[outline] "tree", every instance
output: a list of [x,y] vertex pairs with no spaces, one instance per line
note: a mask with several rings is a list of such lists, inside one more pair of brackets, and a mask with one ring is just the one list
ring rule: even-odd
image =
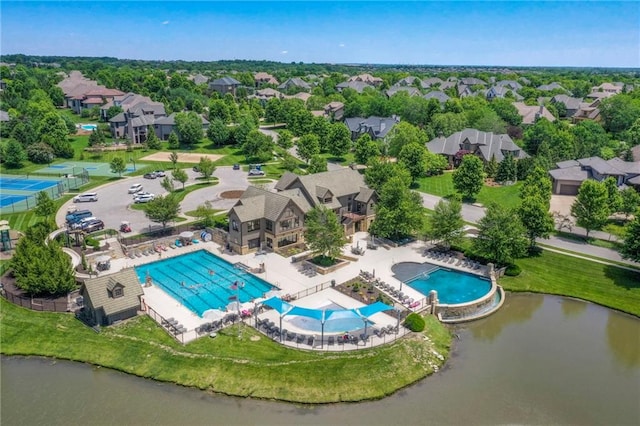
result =
[[168,139],[168,145],[169,149],[178,149],[180,146],[180,142],[176,133],[172,131],[169,136]]
[[513,157],[510,153],[505,155],[501,163],[499,163],[496,178],[497,181],[502,183],[507,182],[515,182],[517,178],[517,166]]
[[310,173],[318,173],[327,171],[327,160],[323,157],[321,155],[315,154],[310,160],[308,171]]
[[179,156],[177,152],[176,151],[172,151],[169,156],[169,160],[171,161],[173,169],[177,169],[177,165],[179,158]]
[[106,121],[109,121],[110,119],[123,112],[123,109],[119,106],[114,106],[116,105],[112,106],[106,111]]
[[156,197],[155,199],[147,203],[147,207],[145,210],[146,217],[150,220],[157,223],[161,223],[163,228],[165,228],[167,223],[174,220],[178,215],[180,211],[180,204],[178,198],[173,194],[167,194],[169,195]]
[[615,177],[610,176],[602,182],[607,189],[608,203],[609,212],[614,213],[620,211],[622,203],[622,198],[620,192],[618,188],[617,181]]
[[180,112],[175,115],[175,127],[180,143],[189,146],[199,143],[203,136],[203,129],[201,116],[192,111],[190,112]]
[[45,191],[39,191],[36,196],[36,206],[35,211],[36,215],[43,217],[47,217],[55,214],[56,208],[54,202]]
[[53,150],[50,146],[44,143],[35,143],[28,146],[26,150],[27,158],[34,163],[39,164],[46,164],[51,162],[55,157]]
[[380,191],[384,185],[386,183],[393,177],[397,177],[401,179],[407,189],[408,189],[412,182],[411,174],[409,172],[403,165],[386,161],[382,161],[374,157],[369,163],[368,167],[365,172],[365,181],[368,187],[377,191]]
[[635,189],[631,187],[627,187],[620,193],[621,201],[620,212],[625,214],[625,217],[628,218],[630,214],[634,213],[640,205],[640,195]]
[[478,234],[473,243],[474,250],[479,254],[488,260],[500,266],[504,266],[510,263],[516,258],[524,255],[527,247],[527,240],[525,237],[525,229],[518,217],[517,213],[512,210],[501,206],[495,203],[491,203],[488,207],[485,215],[478,223]]
[[416,143],[422,145],[426,144],[427,138],[425,133],[415,126],[407,122],[400,122],[395,125],[386,139],[386,143],[388,144],[388,154],[393,157],[398,157],[403,147],[411,143]]
[[103,133],[97,129],[94,129],[89,136],[88,140],[88,144],[90,147],[94,147],[104,145],[106,141]]
[[462,218],[461,211],[462,203],[455,197],[448,201],[440,200],[435,206],[434,211],[430,218],[430,235],[433,239],[440,240],[443,245],[448,249],[452,245],[460,242],[464,234],[464,222]]
[[207,135],[208,139],[212,141],[216,146],[220,146],[224,144],[229,140],[230,134],[229,128],[227,126],[220,118],[216,118],[211,121],[208,129],[207,130]]
[[548,210],[552,192],[552,182],[547,172],[541,166],[535,166],[533,170],[528,175],[521,189],[520,198],[523,199],[530,196],[537,196],[543,199],[546,204]]
[[194,216],[200,219],[201,225],[207,227],[213,226],[215,222],[214,217],[216,214],[217,210],[213,208],[210,201],[205,201],[204,204],[198,205],[194,213]]
[[188,176],[186,172],[182,169],[177,168],[172,171],[172,179],[181,183],[182,184],[182,188],[183,190],[188,179]]
[[9,139],[6,145],[4,153],[4,157],[3,161],[7,168],[11,168],[13,169],[22,167],[22,162],[26,159],[26,155],[24,150],[21,144],[17,141],[13,139]]
[[382,187],[379,194],[379,201],[375,208],[376,213],[376,217],[370,228],[370,232],[374,235],[395,240],[411,235],[421,229],[423,225],[424,215],[424,210],[421,197],[418,193],[411,191],[407,186],[405,181],[400,176],[392,176]]
[[624,242],[620,250],[621,255],[626,259],[629,259],[640,263],[640,210],[635,218],[625,227],[625,237]]
[[526,233],[529,239],[531,248],[535,247],[537,238],[549,238],[550,233],[554,230],[554,220],[552,215],[549,211],[549,205],[544,199],[537,195],[530,195],[522,199],[521,204],[518,209],[520,219],[526,230]]
[[350,131],[344,123],[332,123],[328,133],[328,152],[337,157],[340,157],[348,153],[351,147]]
[[201,173],[205,180],[209,181],[212,175],[216,168],[213,161],[209,157],[201,157],[198,165],[198,169],[200,173]]
[[441,155],[432,153],[425,149],[426,157],[426,167],[425,171],[427,176],[440,175],[449,165],[447,158]]
[[315,135],[311,134],[307,134],[299,138],[297,142],[297,152],[299,157],[303,159],[307,162],[315,155],[320,154],[320,147],[319,138]]
[[146,143],[148,148],[153,150],[157,150],[161,149],[161,142],[160,140],[155,133],[153,126],[148,126]]
[[467,199],[473,199],[479,193],[482,188],[484,179],[484,170],[482,160],[473,154],[468,154],[464,156],[460,165],[453,173],[453,185],[456,191],[460,193]]
[[608,218],[610,212],[608,204],[608,193],[605,185],[594,180],[588,179],[582,183],[575,201],[571,208],[571,213],[576,219],[577,226],[585,227],[587,238],[591,230],[597,230],[602,228],[605,224]]
[[332,261],[341,254],[341,250],[347,241],[344,235],[344,229],[338,219],[338,216],[331,210],[324,206],[320,205],[310,210],[305,217],[305,230],[304,235],[305,241],[314,254]]
[[285,170],[292,172],[298,168],[298,160],[290,154],[289,153],[285,153],[282,160],[281,165]]
[[242,150],[247,158],[255,158],[261,161],[267,161],[271,158],[273,150],[273,140],[270,136],[263,133],[257,129],[253,129],[248,134],[242,146]]
[[280,147],[284,149],[288,149],[292,147],[293,145],[293,134],[289,131],[285,129],[281,130],[279,134],[277,139],[277,143]]
[[611,133],[618,134],[630,129],[636,120],[640,119],[640,100],[630,95],[624,94],[619,94],[606,99],[603,99],[599,106],[601,116],[603,120],[604,128]]
[[110,163],[110,168],[112,173],[116,173],[120,178],[122,174],[122,173],[126,171],[126,164],[125,160],[121,157],[114,157]]
[[258,130],[258,126],[251,115],[245,113],[239,120],[238,126],[236,126],[234,135],[235,135],[235,143],[241,146],[245,143],[248,135],[254,130]]
[[465,113],[459,113],[447,112],[445,113],[440,113],[434,114],[430,127],[431,127],[434,135],[447,137],[467,127],[467,119]]
[[412,182],[414,182],[419,178],[424,176],[427,164],[427,151],[423,144],[415,143],[414,141],[403,146],[398,155],[398,160],[409,172],[411,174]]
[[355,145],[355,160],[360,164],[367,164],[371,158],[380,157],[380,151],[377,143],[373,141],[367,132],[356,140]]
[[608,145],[609,138],[603,127],[597,122],[590,120],[579,121],[575,126],[570,129],[575,139],[576,153],[576,158],[582,158],[600,155],[600,150]]
[[489,107],[495,111],[501,119],[511,126],[519,126],[522,122],[522,118],[519,114],[517,108],[513,104],[511,100],[497,98],[499,99],[494,99],[489,103]]
[[166,190],[169,194],[170,193],[174,192],[175,188],[175,186],[169,176],[165,176],[161,182],[161,184],[162,188]]
[[552,123],[545,118],[541,118],[532,125],[528,127],[524,134],[524,145],[527,152],[532,155],[536,155],[541,144],[545,141],[550,147],[557,133],[557,130]]
[[496,178],[499,165],[495,157],[495,155],[492,155],[490,161],[485,164],[485,173],[488,178],[496,179],[494,178]]

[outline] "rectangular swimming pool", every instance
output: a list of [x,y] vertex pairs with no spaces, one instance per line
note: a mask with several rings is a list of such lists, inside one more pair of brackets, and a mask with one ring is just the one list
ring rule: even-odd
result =
[[[241,303],[247,302],[260,297],[275,287],[263,280],[241,269],[205,250],[197,251],[135,267],[136,274],[141,283],[145,283],[148,279],[193,312],[201,316],[203,312],[209,309],[219,309],[224,310],[228,304],[236,300]],[[239,282],[238,286],[233,284]]]

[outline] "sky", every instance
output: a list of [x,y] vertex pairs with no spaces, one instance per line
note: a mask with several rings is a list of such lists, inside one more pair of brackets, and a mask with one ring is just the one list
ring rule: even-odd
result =
[[640,1],[542,1],[423,2],[299,1],[278,2],[138,1],[13,1],[1,0],[0,5],[0,54],[11,54],[74,56],[108,56],[126,59],[208,61],[228,59],[272,60],[282,62],[348,63],[446,65],[561,66],[640,67]]

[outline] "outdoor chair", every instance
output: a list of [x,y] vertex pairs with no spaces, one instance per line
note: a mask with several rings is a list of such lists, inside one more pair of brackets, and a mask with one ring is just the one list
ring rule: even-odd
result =
[[335,343],[335,337],[333,336],[329,336],[328,339],[328,345],[334,345]]
[[312,347],[314,347],[315,340],[314,336],[309,336],[307,340],[307,344]]
[[128,253],[128,257],[131,259],[135,259],[135,255],[133,251],[132,251]]
[[366,343],[369,339],[369,335],[365,333],[361,333],[363,334],[360,334],[360,340],[366,344]]
[[306,341],[307,336],[302,334],[298,334],[296,337],[296,342],[297,344],[304,343],[305,339]]
[[359,341],[357,337],[354,335],[349,335],[349,342],[353,344],[358,345]]
[[479,264],[481,263],[476,262],[473,269],[475,270],[479,269],[481,265]]

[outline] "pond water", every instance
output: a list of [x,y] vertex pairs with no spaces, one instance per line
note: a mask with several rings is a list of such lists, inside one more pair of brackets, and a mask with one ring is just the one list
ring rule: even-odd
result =
[[37,358],[3,357],[1,363],[2,394],[1,409],[3,424],[51,425],[60,424],[157,424],[161,425],[232,424],[503,424],[599,424],[640,425],[640,319],[572,299],[538,295],[509,294],[501,310],[488,318],[454,329],[459,338],[446,368],[439,373],[380,401],[310,407],[213,395],[204,392],[132,377],[125,374],[81,364]]

